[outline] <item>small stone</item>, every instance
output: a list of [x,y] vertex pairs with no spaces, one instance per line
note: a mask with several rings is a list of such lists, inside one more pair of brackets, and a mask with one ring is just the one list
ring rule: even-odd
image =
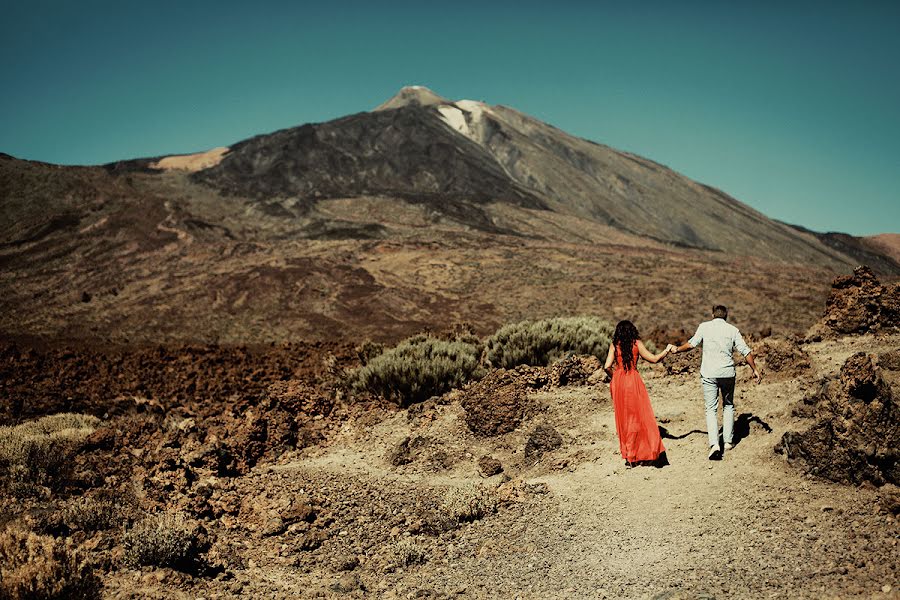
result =
[[281,514],[281,518],[288,523],[303,522],[312,523],[316,518],[316,511],[306,502],[299,501],[291,504],[291,506]]
[[535,461],[541,458],[543,454],[557,449],[561,447],[563,443],[563,439],[557,430],[547,423],[542,423],[537,425],[527,439],[525,447],[525,457],[527,461]]
[[299,550],[304,551],[310,551],[319,548],[325,539],[326,536],[322,533],[317,531],[312,531],[303,535],[298,545]]
[[244,583],[240,581],[234,581],[229,587],[229,591],[234,594],[239,594],[244,588]]
[[265,537],[279,535],[286,530],[286,526],[283,520],[279,517],[275,517],[267,520],[267,521],[261,531],[261,535]]
[[504,470],[500,461],[490,456],[486,455],[479,459],[478,464],[479,470],[482,476],[489,477],[499,474]]
[[881,590],[884,594],[888,594],[890,593],[892,589],[892,585],[888,584],[886,584],[882,586]]
[[337,581],[330,586],[330,590],[340,593],[349,593],[361,588],[361,584],[359,579],[354,573],[344,573]]

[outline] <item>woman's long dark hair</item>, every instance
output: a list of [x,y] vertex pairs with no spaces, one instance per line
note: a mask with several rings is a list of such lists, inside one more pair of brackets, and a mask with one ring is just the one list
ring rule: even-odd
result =
[[612,341],[616,354],[621,356],[623,366],[625,370],[629,370],[635,361],[633,354],[634,343],[640,339],[639,332],[633,323],[627,320],[622,320],[617,324]]

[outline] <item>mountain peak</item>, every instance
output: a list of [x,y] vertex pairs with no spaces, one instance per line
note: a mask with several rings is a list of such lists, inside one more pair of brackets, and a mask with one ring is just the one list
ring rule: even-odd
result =
[[445,104],[450,104],[450,101],[440,96],[428,88],[420,85],[412,85],[401,88],[398,93],[391,98],[374,109],[376,111],[390,110],[406,106],[415,105],[425,106]]

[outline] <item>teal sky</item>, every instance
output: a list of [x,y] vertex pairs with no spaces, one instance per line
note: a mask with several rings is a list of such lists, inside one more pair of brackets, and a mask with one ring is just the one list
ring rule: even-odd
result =
[[859,235],[900,231],[900,3],[896,2],[580,2],[312,2],[95,2],[3,2],[0,24],[0,151],[22,158],[67,164],[96,164],[126,158],[198,151],[289,126],[325,120],[370,109],[407,84],[422,84],[451,99],[467,98],[511,106],[577,135],[645,156],[723,190],[772,217],[823,231],[844,231]]

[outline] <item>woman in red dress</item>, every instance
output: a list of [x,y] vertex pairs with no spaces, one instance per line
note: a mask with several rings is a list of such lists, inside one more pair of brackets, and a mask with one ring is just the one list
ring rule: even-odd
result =
[[646,387],[636,367],[639,356],[651,363],[657,363],[669,353],[671,345],[659,354],[651,354],[640,339],[638,331],[630,321],[624,320],[617,324],[604,369],[611,375],[610,389],[614,408],[617,433],[619,438],[621,455],[629,468],[639,463],[652,463],[658,460],[665,451]]

